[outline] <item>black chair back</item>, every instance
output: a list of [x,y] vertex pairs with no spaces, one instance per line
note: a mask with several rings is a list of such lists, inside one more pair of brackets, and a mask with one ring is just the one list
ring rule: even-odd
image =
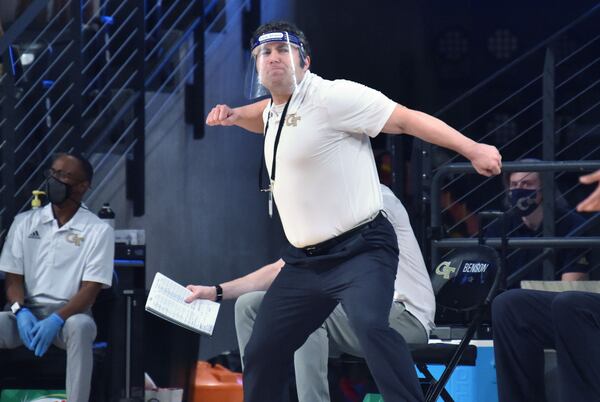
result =
[[455,311],[470,311],[476,309],[487,301],[489,302],[499,283],[500,277],[500,260],[496,251],[488,246],[479,245],[474,247],[455,249],[440,262],[431,275],[432,284],[438,306]]

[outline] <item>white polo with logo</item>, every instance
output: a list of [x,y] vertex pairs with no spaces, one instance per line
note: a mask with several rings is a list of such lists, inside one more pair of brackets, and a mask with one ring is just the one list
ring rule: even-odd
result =
[[111,287],[114,259],[114,231],[110,226],[84,207],[80,207],[76,213],[66,224],[59,228],[49,204],[42,208],[31,210],[17,215],[8,233],[0,259],[0,271],[24,275],[26,304],[51,304],[68,302],[79,290],[82,280],[100,283],[105,287]]
[[[377,91],[360,84],[344,80],[328,81],[308,71],[292,97],[282,131],[277,152],[276,171],[273,193],[287,239],[294,247],[304,247],[322,242],[339,235],[373,218],[382,208],[382,197],[369,137],[374,137],[380,132],[394,110],[396,103]],[[263,115],[265,124],[271,110],[271,116],[265,140],[265,161],[270,175],[276,134],[284,104],[265,108]]]

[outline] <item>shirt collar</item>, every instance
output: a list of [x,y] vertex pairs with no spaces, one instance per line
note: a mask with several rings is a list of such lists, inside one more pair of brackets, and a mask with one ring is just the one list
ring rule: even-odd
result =
[[[85,219],[85,215],[87,208],[82,202],[81,205],[78,209],[73,217],[62,227],[59,229],[66,230],[72,229],[82,231],[84,226]],[[49,203],[43,207],[41,211],[42,216],[41,221],[44,224],[54,221],[55,219],[52,209],[51,203]]]
[[290,105],[290,114],[297,113],[298,109],[302,103],[307,92],[308,87],[309,87],[314,75],[308,70],[307,70],[302,80],[296,89],[293,95],[291,104]]

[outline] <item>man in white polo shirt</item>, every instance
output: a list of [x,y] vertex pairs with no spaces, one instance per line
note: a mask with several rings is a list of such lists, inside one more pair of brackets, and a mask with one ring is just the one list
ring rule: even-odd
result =
[[45,354],[51,343],[67,351],[66,392],[69,401],[80,402],[89,400],[93,362],[92,347],[96,334],[96,326],[91,315],[91,308],[99,291],[104,287],[111,287],[114,255],[114,236],[112,228],[81,204],[82,197],[90,186],[94,170],[89,162],[80,156],[59,153],[46,173],[48,178],[46,190],[50,203],[44,207],[27,211],[16,216],[10,228],[0,259],[0,271],[5,272],[6,295],[12,311],[0,313],[0,348],[14,348],[23,345],[39,357]]
[[294,353],[340,303],[348,317],[375,381],[386,402],[422,401],[423,397],[405,340],[389,326],[389,314],[398,262],[397,240],[392,225],[382,214],[382,197],[369,138],[383,132],[394,134],[407,133],[456,151],[468,158],[479,173],[489,175],[500,174],[501,158],[495,147],[474,142],[434,117],[400,106],[379,92],[359,84],[343,80],[327,81],[310,72],[310,49],[304,34],[291,24],[282,22],[263,25],[256,31],[251,44],[255,69],[249,77],[249,95],[270,94],[271,99],[234,109],[218,104],[207,116],[208,125],[237,125],[251,131],[265,134],[265,158],[271,181],[270,193],[276,202],[286,236],[290,244],[282,256],[286,266],[275,278],[264,298],[245,352],[244,393],[246,402],[282,402],[287,400],[287,377]]
[[[389,319],[390,326],[401,335],[406,342],[412,344],[427,343],[429,331],[434,327],[435,300],[429,276],[417,241],[412,230],[406,209],[389,188],[381,184],[384,210],[395,231],[400,252]],[[299,402],[330,402],[327,374],[328,357],[342,353],[363,356],[359,342],[342,307],[339,304],[325,321],[295,353],[294,358],[298,396]],[[279,272],[285,265],[281,259],[243,277],[220,284],[220,291],[223,299],[231,299],[238,298],[235,308],[236,329],[240,351],[242,355],[250,337],[259,308],[265,293]],[[187,287],[194,293],[186,301],[197,299],[216,300],[218,291],[214,286],[192,286]]]

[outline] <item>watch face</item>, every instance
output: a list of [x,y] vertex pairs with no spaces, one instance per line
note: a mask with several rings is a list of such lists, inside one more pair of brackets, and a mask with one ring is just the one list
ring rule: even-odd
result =
[[16,314],[21,308],[20,304],[17,302],[16,302],[11,305],[11,311],[14,313],[12,314]]

